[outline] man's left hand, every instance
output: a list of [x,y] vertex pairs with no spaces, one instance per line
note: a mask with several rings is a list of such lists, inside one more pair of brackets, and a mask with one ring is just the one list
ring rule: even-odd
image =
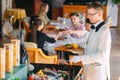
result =
[[76,63],[80,61],[80,56],[74,56],[68,61]]

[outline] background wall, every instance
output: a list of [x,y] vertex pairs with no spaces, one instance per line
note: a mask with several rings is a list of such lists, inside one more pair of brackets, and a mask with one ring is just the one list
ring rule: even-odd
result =
[[4,14],[6,10],[12,8],[12,0],[0,0],[0,18],[1,20],[4,19]]
[[107,7],[107,16],[110,16],[112,19],[112,26],[115,27],[118,25],[118,7],[115,3],[114,5],[112,4],[108,4]]

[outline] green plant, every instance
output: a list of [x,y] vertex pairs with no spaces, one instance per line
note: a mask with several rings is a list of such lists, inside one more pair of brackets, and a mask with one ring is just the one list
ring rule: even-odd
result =
[[116,4],[120,4],[120,0],[112,0],[112,2]]

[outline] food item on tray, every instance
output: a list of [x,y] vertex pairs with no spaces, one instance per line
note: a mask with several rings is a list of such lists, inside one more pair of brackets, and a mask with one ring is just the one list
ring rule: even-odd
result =
[[39,70],[37,73],[38,75],[45,76],[42,70]]
[[[46,68],[46,67],[42,70],[43,69],[40,70],[34,75],[33,80],[37,80],[35,79],[39,80],[66,80],[66,79],[69,74],[69,72],[67,71],[62,70],[58,70],[55,68]],[[43,79],[41,79],[41,78],[42,78]]]
[[66,45],[65,43],[65,46],[66,48],[71,49],[72,47],[72,45],[67,43]]
[[74,43],[70,44],[66,43],[68,44],[65,44],[65,47],[69,49],[73,49],[71,48],[76,49],[78,48],[78,45]]
[[72,47],[75,49],[79,48],[78,47],[78,45],[74,43],[73,42]]
[[53,72],[57,72],[57,69],[53,67],[54,68],[46,68],[43,70],[52,70]]

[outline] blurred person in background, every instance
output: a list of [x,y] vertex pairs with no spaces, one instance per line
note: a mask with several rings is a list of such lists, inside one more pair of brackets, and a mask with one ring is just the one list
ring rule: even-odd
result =
[[46,3],[42,3],[41,7],[40,8],[39,15],[38,13],[39,18],[43,21],[43,25],[44,27],[48,24],[50,23],[50,19],[48,18],[47,14],[49,10],[49,5]]
[[86,32],[84,23],[80,23],[80,19],[79,14],[78,12],[73,12],[70,14],[71,24],[72,22],[71,26],[68,26],[70,27],[64,30],[65,31],[60,31],[63,36],[67,36],[65,35],[70,34],[73,38],[77,38],[83,36]]
[[44,33],[42,33],[43,27],[43,23],[41,19],[37,18],[32,21],[31,31],[28,36],[28,40],[29,42],[33,42],[37,43],[37,47],[42,49],[45,54],[48,55],[48,51],[45,50],[44,47],[45,42],[54,43],[55,43],[58,37],[58,35],[54,38],[49,37]]

